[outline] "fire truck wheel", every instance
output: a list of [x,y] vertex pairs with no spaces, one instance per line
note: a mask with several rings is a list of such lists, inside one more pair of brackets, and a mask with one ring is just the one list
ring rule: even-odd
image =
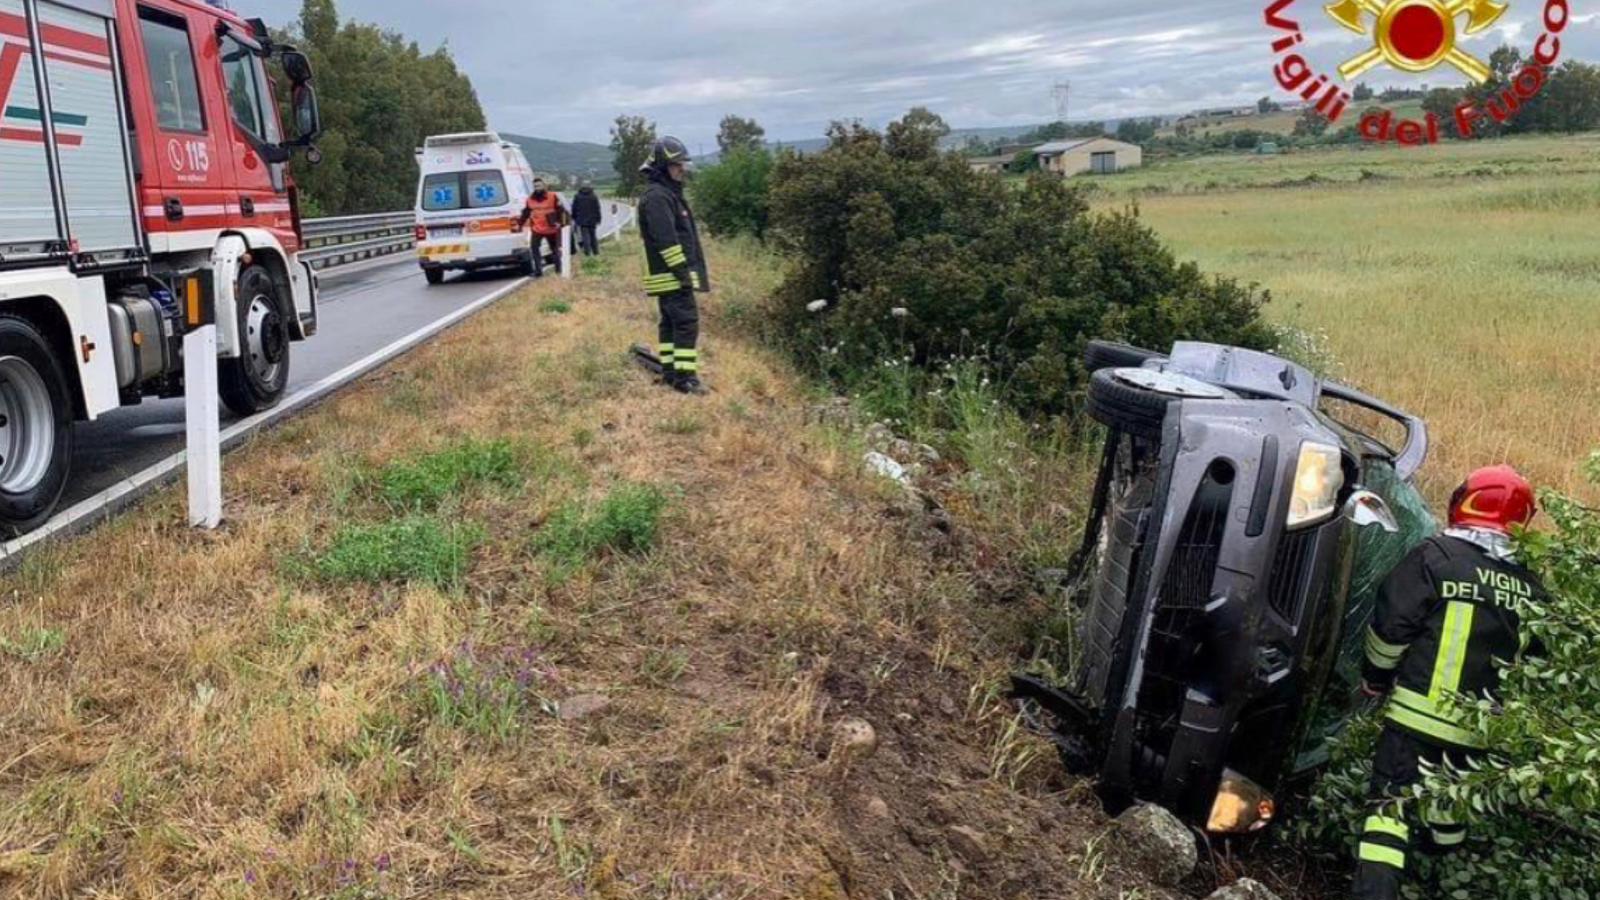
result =
[[240,277],[236,294],[239,333],[244,346],[240,357],[219,359],[219,393],[224,404],[237,415],[247,416],[275,406],[281,398],[288,383],[290,359],[290,341],[287,324],[276,286],[267,270],[259,266],[245,268]]
[[1147,360],[1164,359],[1164,355],[1123,343],[1093,340],[1086,345],[1083,356],[1085,368],[1090,373],[1107,368],[1141,368]]
[[47,340],[29,320],[0,314],[0,530],[9,535],[23,534],[43,524],[54,510],[66,483],[72,455],[72,406],[63,367]]

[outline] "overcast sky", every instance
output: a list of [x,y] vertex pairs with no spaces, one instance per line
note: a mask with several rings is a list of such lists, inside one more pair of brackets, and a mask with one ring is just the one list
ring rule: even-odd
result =
[[[340,15],[395,29],[427,48],[446,44],[477,87],[493,128],[561,140],[607,141],[609,122],[622,112],[645,115],[692,144],[713,145],[718,120],[728,112],[754,117],[777,139],[817,138],[831,119],[858,118],[878,126],[915,105],[928,105],[956,127],[1028,124],[1056,119],[1055,82],[1070,81],[1070,116],[1073,120],[1168,113],[1284,95],[1272,82],[1273,52],[1258,0],[679,0],[338,0]],[[1296,0],[1287,12],[1307,31],[1306,56],[1325,70],[1371,46],[1370,41],[1334,25],[1322,12],[1322,0]],[[1541,1],[1509,0],[1510,10],[1493,29],[1466,40],[1465,48],[1483,57],[1503,40],[1528,49],[1540,33]],[[1563,56],[1593,62],[1600,58],[1600,0],[1571,0],[1575,20],[1563,40]],[[298,15],[299,0],[229,0],[234,9],[284,25]],[[1415,78],[1379,68],[1367,79],[1373,83],[1463,83],[1454,70],[1443,69]]]

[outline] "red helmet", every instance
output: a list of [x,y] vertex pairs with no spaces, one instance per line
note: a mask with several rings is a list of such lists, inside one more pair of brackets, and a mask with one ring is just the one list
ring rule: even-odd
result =
[[1537,513],[1535,496],[1531,485],[1509,465],[1498,465],[1475,470],[1455,491],[1450,501],[1449,518],[1451,527],[1478,527],[1508,532],[1512,526],[1527,526]]

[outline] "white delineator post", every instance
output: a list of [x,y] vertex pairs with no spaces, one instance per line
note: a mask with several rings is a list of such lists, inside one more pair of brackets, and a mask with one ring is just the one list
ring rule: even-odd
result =
[[562,227],[561,240],[561,277],[568,279],[573,278],[572,269],[574,253],[571,242],[572,238],[572,225]]
[[185,281],[184,311],[188,328],[183,343],[187,442],[186,448],[189,518],[191,526],[213,530],[221,524],[223,511],[221,479],[220,418],[218,386],[217,331],[211,309],[212,296],[201,276],[189,276]]

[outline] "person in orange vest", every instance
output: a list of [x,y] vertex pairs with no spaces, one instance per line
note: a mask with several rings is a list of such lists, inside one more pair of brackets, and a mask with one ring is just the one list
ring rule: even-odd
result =
[[544,180],[535,178],[533,188],[519,219],[519,228],[531,224],[535,277],[541,277],[543,272],[544,246],[548,242],[555,268],[560,269],[562,251],[560,237],[563,226],[567,224],[569,214],[557,193],[548,190]]

